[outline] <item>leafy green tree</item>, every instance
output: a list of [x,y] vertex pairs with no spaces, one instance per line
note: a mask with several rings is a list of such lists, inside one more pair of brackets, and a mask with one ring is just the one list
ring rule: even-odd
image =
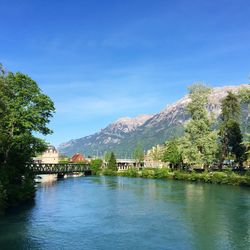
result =
[[243,141],[243,137],[241,132],[239,120],[240,120],[240,104],[239,100],[237,96],[231,92],[228,92],[228,94],[222,101],[222,110],[220,128],[219,134],[220,138],[221,148],[221,165],[224,160],[232,155],[236,158],[236,161],[242,164],[245,154],[245,147],[242,142]]
[[250,162],[250,143],[249,142],[245,142],[245,144],[244,144],[246,147],[246,156],[248,161]]
[[[241,124],[243,129],[243,133],[244,145],[245,145],[247,150],[246,155],[247,153],[249,159],[250,155],[250,117],[249,114],[245,122],[246,123]],[[250,85],[249,83],[248,87],[242,87],[239,91],[238,95],[240,99],[242,105],[247,104],[248,106],[248,112],[250,112]]]
[[155,161],[158,161],[162,159],[164,152],[165,147],[163,145],[159,145],[159,144],[155,146],[154,146],[149,150],[148,150],[147,154],[147,158],[149,157],[151,159]]
[[171,141],[166,142],[166,144],[162,158],[163,163],[164,162],[168,162],[170,163],[170,167],[175,166],[173,167],[178,167],[182,162],[182,157],[178,140],[174,139],[170,140]]
[[248,103],[246,104],[250,105],[250,85],[249,83],[248,87],[244,87],[240,88],[239,92],[238,94],[240,99],[242,103]]
[[185,128],[185,132],[184,136],[181,141],[181,149],[184,162],[188,164],[193,166],[206,167],[214,161],[217,150],[217,132],[212,130],[212,118],[209,117],[206,108],[208,101],[208,96],[211,92],[210,88],[207,87],[201,84],[193,84],[189,89],[189,96],[191,100],[187,107],[187,110],[191,116],[190,120],[187,124]]
[[138,166],[142,161],[143,163],[144,157],[144,153],[141,145],[139,144],[138,143],[134,151],[133,156],[136,161],[136,165]]
[[111,154],[111,155],[107,165],[107,168],[111,170],[116,171],[117,169],[117,164],[115,155],[112,151]]
[[90,164],[90,168],[91,168],[93,174],[97,174],[101,169],[103,161],[100,159],[95,159],[91,160]]
[[111,152],[105,152],[104,156],[104,160],[105,162],[109,162],[111,156]]
[[13,205],[18,204],[23,201],[34,197],[35,190],[34,185],[33,175],[31,171],[27,169],[26,164],[31,161],[33,156],[44,151],[47,146],[44,141],[34,136],[34,132],[46,135],[53,132],[47,126],[54,111],[54,105],[50,98],[41,91],[35,81],[26,75],[19,73],[6,73],[1,68],[0,81],[0,185],[5,192],[6,202],[9,205]]

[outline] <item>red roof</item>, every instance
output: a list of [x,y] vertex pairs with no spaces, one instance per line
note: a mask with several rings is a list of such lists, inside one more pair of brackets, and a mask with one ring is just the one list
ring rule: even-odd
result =
[[79,153],[76,153],[71,159],[72,162],[80,162],[85,161],[85,160],[84,156]]

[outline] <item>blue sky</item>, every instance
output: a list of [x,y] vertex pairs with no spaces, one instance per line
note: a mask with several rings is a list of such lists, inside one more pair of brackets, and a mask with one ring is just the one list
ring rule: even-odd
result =
[[173,1],[167,0],[73,0],[69,1],[37,0],[0,0],[0,62],[8,69],[12,71],[20,71],[27,74],[37,81],[42,90],[52,98],[55,103],[57,111],[50,125],[55,133],[45,139],[56,145],[73,138],[77,138],[94,133],[120,117],[127,116],[131,117],[145,113],[155,113],[181,97],[186,93],[186,87],[194,82],[201,81],[213,86],[247,83],[250,72],[250,2],[246,0],[194,0],[190,1],[178,0]]

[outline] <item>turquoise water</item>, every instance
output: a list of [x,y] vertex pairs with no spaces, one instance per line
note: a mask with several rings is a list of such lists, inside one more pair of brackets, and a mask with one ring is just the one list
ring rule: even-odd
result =
[[137,250],[146,249],[250,249],[250,189],[240,187],[190,183],[189,182],[143,179],[119,177],[82,177],[63,180],[51,184],[38,187],[35,203],[16,211],[11,211],[6,217],[0,217],[0,249],[77,249],[99,249],[103,250],[122,249]]

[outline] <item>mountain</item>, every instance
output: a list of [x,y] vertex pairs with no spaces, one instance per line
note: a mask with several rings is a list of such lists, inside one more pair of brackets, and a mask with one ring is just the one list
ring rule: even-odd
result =
[[[133,150],[139,142],[145,151],[157,144],[162,144],[168,139],[175,136],[180,136],[183,132],[184,124],[190,118],[185,109],[190,100],[187,95],[173,104],[168,106],[160,112],[154,115],[141,115],[134,118],[124,117],[126,118],[121,118],[100,131],[92,135],[77,139],[61,144],[58,149],[61,154],[72,155],[76,152],[80,152],[87,156],[88,155],[103,155],[105,151],[114,151],[118,157],[131,157]],[[226,96],[228,91],[237,92],[240,87],[249,87],[249,85],[240,85],[236,86],[214,87],[209,97],[209,102],[207,106],[207,110],[214,115],[215,119],[219,117],[221,110],[221,100]],[[243,125],[247,123],[249,117],[249,113],[247,107],[243,105],[242,112],[242,123]]]
[[144,124],[146,121],[152,117],[152,115],[140,115],[134,118],[126,117],[121,118],[107,126],[107,127],[99,132],[89,136],[84,137],[79,139],[71,140],[68,142],[61,144],[58,149],[60,153],[68,155],[72,155],[76,152],[80,152],[86,155],[93,155],[102,154],[106,151],[114,150],[112,146],[122,143],[120,142],[125,139],[128,135],[137,130],[137,128]]

